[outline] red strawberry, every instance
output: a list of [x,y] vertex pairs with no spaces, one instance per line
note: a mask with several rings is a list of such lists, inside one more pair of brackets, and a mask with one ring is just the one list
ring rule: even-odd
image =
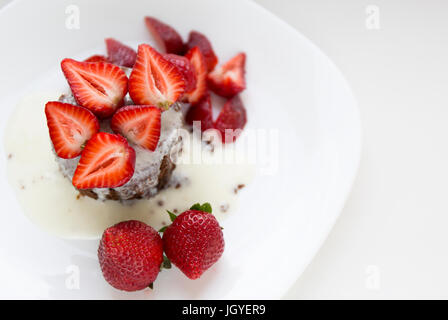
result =
[[59,157],[66,159],[74,158],[80,155],[85,144],[91,137],[99,131],[99,124],[97,118],[88,110],[82,107],[74,105],[58,102],[48,102],[45,107],[45,112],[47,120],[47,125],[49,129],[49,133],[56,153]]
[[180,55],[184,53],[184,46],[182,38],[177,31],[170,26],[153,17],[145,17],[145,23],[148,29],[155,39],[159,46],[163,48],[166,53],[172,53]]
[[173,54],[164,54],[163,57],[177,67],[182,74],[184,78],[185,84],[185,92],[189,92],[193,91],[196,87],[196,82],[197,82],[195,70],[189,60],[185,57]]
[[190,279],[197,279],[220,258],[224,250],[224,240],[222,231],[218,222],[211,212],[211,205],[207,203],[202,205],[196,204],[189,210],[184,212],[177,217],[173,214],[169,212],[171,218],[174,222],[163,231],[163,247],[166,255],[171,262],[175,265]]
[[117,289],[127,291],[134,291],[141,290],[151,285],[156,279],[160,271],[160,268],[163,261],[163,249],[162,240],[156,230],[142,222],[134,220],[119,223],[105,230],[99,245],[98,252],[98,257],[103,276],[110,285]]
[[161,112],[159,108],[145,105],[131,105],[120,109],[114,115],[111,121],[111,128],[114,132],[122,134],[125,137],[130,141],[153,152],[156,148],[159,140],[161,127]]
[[218,59],[214,52],[214,51],[210,42],[206,36],[196,31],[190,32],[188,41],[186,45],[186,50],[190,50],[197,46],[201,51],[204,56],[207,66],[208,72],[212,71],[218,62]]
[[109,62],[107,58],[108,57],[106,57],[102,55],[94,55],[84,60],[84,62]]
[[108,60],[112,63],[121,66],[132,68],[135,62],[137,54],[134,49],[116,40],[108,37],[105,41],[108,55]]
[[80,62],[70,59],[64,59],[61,64],[62,70],[69,84],[76,101],[82,106],[90,110],[99,117],[103,118],[111,116],[115,110],[123,105],[123,99],[127,92],[127,78],[125,73],[117,66],[109,63],[101,62],[96,62],[92,63],[86,62]]
[[185,84],[182,73],[170,62],[163,58],[163,56],[150,46],[146,44],[143,44],[138,47],[137,59],[129,80],[129,92],[132,99],[135,104],[144,105],[155,105],[163,109],[167,109],[171,105],[178,100],[180,96],[184,93],[185,88]]
[[247,121],[246,110],[238,94],[231,99],[226,102],[221,111],[215,123],[215,128],[221,133],[222,137],[222,142],[227,143],[234,142],[239,135],[241,131],[244,127]]
[[207,83],[207,67],[203,55],[198,47],[194,47],[187,53],[185,57],[187,57],[191,63],[195,71],[196,75],[197,82],[196,83],[196,87],[193,91],[186,93],[184,97],[189,103],[194,104],[198,103],[208,92]]
[[192,125],[194,121],[200,121],[201,125],[201,131],[204,131],[214,127],[213,118],[212,107],[209,93],[205,97],[200,100],[200,102],[190,107],[186,115],[186,122],[191,125]]
[[114,188],[122,186],[130,180],[134,173],[135,159],[135,151],[130,147],[125,139],[119,135],[100,132],[88,141],[83,151],[72,180],[73,185],[78,189],[107,188]]
[[246,85],[245,80],[245,65],[246,57],[245,53],[240,53],[231,59],[218,69],[216,69],[208,75],[208,84],[210,89],[217,94],[224,97],[232,97],[245,89]]

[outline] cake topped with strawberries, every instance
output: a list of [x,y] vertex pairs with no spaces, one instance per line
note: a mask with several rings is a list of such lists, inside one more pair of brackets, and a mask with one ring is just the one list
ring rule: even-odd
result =
[[[240,53],[219,68],[215,68],[218,60],[208,39],[201,33],[192,31],[186,44],[173,28],[152,17],[146,17],[145,22],[157,43],[165,52],[161,53],[148,44],[140,44],[137,51],[112,38],[105,39],[107,55],[94,55],[81,62],[67,58],[61,61],[61,68],[70,89],[60,97],[59,101],[49,101],[45,108],[49,133],[60,169],[82,195],[102,200],[128,200],[152,197],[161,189],[167,186],[175,166],[175,161],[182,147],[182,139],[179,130],[184,124],[182,105],[190,106],[186,116],[187,123],[200,122],[203,130],[214,129],[223,134],[223,142],[229,142],[224,138],[226,130],[242,129],[246,122],[246,113],[238,94],[245,89],[245,53]],[[229,98],[215,122],[213,119],[209,89],[219,95]],[[232,136],[230,143],[237,137]]]
[[[60,168],[64,175],[71,179],[73,184],[82,194],[101,199],[126,200],[150,197],[166,185],[174,168],[174,158],[180,148],[181,140],[177,130],[183,125],[182,114],[174,105],[185,92],[185,83],[183,75],[174,64],[170,62],[149,45],[144,44],[139,47],[132,70],[106,61],[93,61],[81,62],[65,58],[60,65],[70,87],[70,92],[61,96],[60,100],[47,103],[45,111],[51,138]],[[114,61],[130,65],[123,54],[118,60],[113,53]],[[108,44],[114,41],[113,52],[121,50],[116,41],[107,39]]]

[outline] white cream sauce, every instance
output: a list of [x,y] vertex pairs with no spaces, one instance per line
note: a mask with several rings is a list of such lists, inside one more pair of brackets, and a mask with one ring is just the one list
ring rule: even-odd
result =
[[[8,160],[8,179],[16,192],[17,198],[26,216],[34,223],[50,233],[64,238],[77,239],[97,239],[107,227],[124,220],[136,219],[147,223],[157,229],[170,222],[165,210],[170,210],[179,213],[187,209],[194,203],[210,202],[218,219],[221,220],[236,208],[237,196],[241,189],[251,181],[255,173],[255,167],[243,161],[231,145],[223,147],[216,145],[213,153],[207,148],[200,150],[204,143],[189,133],[187,140],[191,143],[185,143],[173,179],[178,180],[181,187],[173,187],[162,191],[154,198],[136,201],[131,204],[125,204],[115,201],[100,201],[80,196],[68,179],[63,176],[59,169],[52,151],[44,111],[46,101],[58,99],[59,93],[35,94],[24,98],[18,105],[8,124],[4,142]],[[190,164],[188,160],[197,151],[203,160],[203,164]],[[236,163],[226,164],[220,161],[224,153],[226,159],[235,158],[241,160]]]

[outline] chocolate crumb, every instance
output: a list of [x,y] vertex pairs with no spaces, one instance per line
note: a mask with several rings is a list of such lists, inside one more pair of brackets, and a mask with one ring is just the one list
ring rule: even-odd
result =
[[8,160],[12,159],[13,155],[11,154],[12,153],[8,154],[7,158]]
[[79,194],[76,196],[76,200],[79,200],[81,198],[81,194]]
[[221,212],[223,212],[223,213],[227,212],[229,208],[229,204],[225,203],[227,204],[222,204],[220,207]]
[[234,188],[234,193],[237,194],[239,190],[243,189],[245,186],[245,184],[238,184],[236,188]]
[[166,226],[168,224],[164,221],[163,220],[161,224],[163,225],[161,226]]
[[174,209],[173,212],[173,213],[177,214],[178,213],[178,209]]
[[21,190],[24,190],[25,189],[25,185],[21,184],[20,187]]
[[182,186],[180,185],[182,184],[178,183],[175,185],[175,189],[178,189]]
[[162,207],[164,204],[165,203],[161,200],[160,200],[157,202],[158,206]]

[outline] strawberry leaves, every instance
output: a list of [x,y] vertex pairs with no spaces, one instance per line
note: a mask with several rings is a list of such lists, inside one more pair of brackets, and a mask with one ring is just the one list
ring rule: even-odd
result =
[[161,267],[164,269],[171,269],[172,265],[171,266],[171,262],[164,254],[163,259],[163,261]]
[[[198,203],[194,204],[189,210],[194,210],[212,214],[212,208],[210,203],[207,202],[201,205],[200,203]],[[177,217],[177,215],[172,212],[168,210],[166,210],[170,218],[171,222],[174,222]],[[162,227],[157,231],[160,233],[164,233],[165,231],[169,226],[170,225]]]
[[171,222],[175,222],[174,221],[177,217],[175,214],[167,210],[168,215],[169,214]]
[[208,202],[201,205],[198,203],[194,204],[190,209],[191,210],[204,211],[202,212],[212,213],[212,208],[210,204]]

